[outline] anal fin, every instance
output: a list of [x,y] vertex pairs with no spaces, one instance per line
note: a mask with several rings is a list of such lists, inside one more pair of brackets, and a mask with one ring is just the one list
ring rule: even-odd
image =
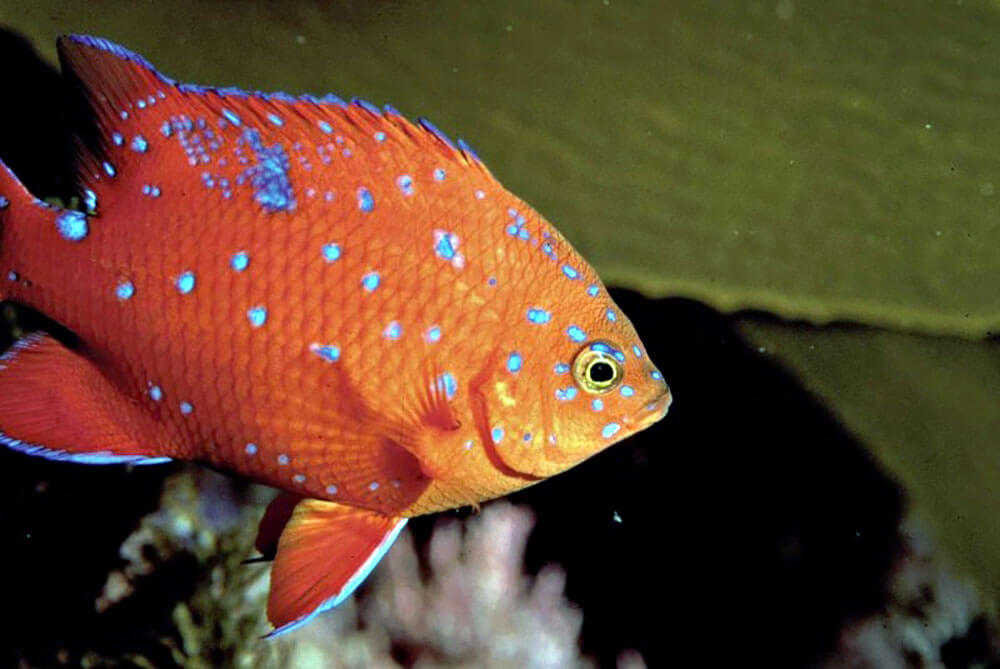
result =
[[36,333],[22,339],[0,357],[0,443],[18,451],[55,460],[65,460],[87,464],[153,464],[171,460],[138,443],[124,426],[135,417],[135,410],[124,395],[86,358],[47,335]]
[[335,607],[349,597],[386,553],[406,524],[406,518],[389,516],[368,510],[315,499],[305,499],[298,503],[280,538],[271,576],[271,586],[267,610],[268,618],[275,628],[270,637],[289,631],[307,622],[322,611]]

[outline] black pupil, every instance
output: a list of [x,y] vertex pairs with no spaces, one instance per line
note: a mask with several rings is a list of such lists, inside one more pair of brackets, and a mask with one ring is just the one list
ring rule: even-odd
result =
[[597,362],[589,367],[588,373],[591,381],[597,383],[605,383],[611,381],[614,377],[614,370],[611,365],[605,362]]

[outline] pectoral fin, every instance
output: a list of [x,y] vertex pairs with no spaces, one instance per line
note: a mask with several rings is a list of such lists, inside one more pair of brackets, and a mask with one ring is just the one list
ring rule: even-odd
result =
[[297,504],[280,537],[271,575],[271,587],[267,610],[269,620],[276,629],[267,636],[273,637],[300,626],[322,611],[335,607],[349,597],[386,553],[406,523],[407,518],[387,516],[373,511],[315,499],[305,499]]

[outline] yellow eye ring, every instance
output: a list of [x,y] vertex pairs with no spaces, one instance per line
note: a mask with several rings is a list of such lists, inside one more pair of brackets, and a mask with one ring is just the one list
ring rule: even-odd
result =
[[590,394],[605,394],[615,389],[621,382],[624,374],[623,365],[614,355],[615,349],[610,343],[602,341],[595,341],[590,343],[578,353],[573,363],[572,371],[574,380],[581,389]]

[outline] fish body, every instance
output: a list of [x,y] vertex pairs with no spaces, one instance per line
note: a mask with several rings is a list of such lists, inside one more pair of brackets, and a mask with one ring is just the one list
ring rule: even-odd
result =
[[277,631],[291,629],[347,597],[389,547],[409,517],[495,498],[558,473],[663,417],[672,397],[637,336],[592,269],[550,223],[499,184],[465,142],[454,144],[426,120],[413,124],[394,110],[359,101],[260,94],[179,84],[158,73],[142,57],[102,39],[69,35],[58,43],[64,71],[89,102],[96,131],[79,143],[77,170],[86,213],[52,207],[35,200],[0,164],[0,294],[46,314],[73,334],[72,342],[37,333],[24,339],[0,359],[0,442],[35,455],[88,463],[153,463],[176,459],[205,461],[283,490],[262,521],[257,547],[276,556],[268,614]]

